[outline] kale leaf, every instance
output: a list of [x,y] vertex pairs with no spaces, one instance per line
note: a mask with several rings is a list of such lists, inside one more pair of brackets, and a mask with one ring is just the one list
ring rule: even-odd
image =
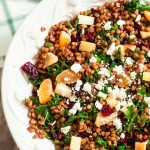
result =
[[140,0],[133,0],[130,2],[128,2],[124,5],[125,7],[128,11],[129,12],[131,12],[135,10],[136,9],[143,10],[141,11],[146,10],[150,10],[150,5],[147,5],[141,4]]
[[100,145],[105,147],[106,149],[107,145],[107,141],[104,141],[104,140],[100,138],[96,138],[96,143]]

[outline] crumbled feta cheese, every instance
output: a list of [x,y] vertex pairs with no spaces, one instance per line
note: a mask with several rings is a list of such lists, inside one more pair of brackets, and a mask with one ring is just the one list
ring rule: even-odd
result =
[[105,53],[108,55],[112,55],[114,52],[116,48],[115,43],[112,43],[107,52]]
[[69,81],[70,80],[67,76],[66,78],[65,76],[64,81]]
[[101,90],[104,88],[99,84],[96,84],[95,87],[96,89]]
[[67,134],[71,128],[71,126],[67,126],[65,127],[61,127],[61,132],[65,134]]
[[85,31],[82,27],[81,34],[85,34]]
[[104,93],[100,91],[97,95],[97,96],[102,98],[105,99],[107,98],[107,94]]
[[127,23],[123,20],[118,20],[117,23],[117,25],[122,26],[126,24]]
[[134,35],[130,35],[130,39],[133,39],[137,37]]
[[150,49],[147,53],[147,56],[150,57]]
[[118,86],[114,86],[114,88],[112,92],[112,94],[116,97],[121,98],[119,99],[123,99],[127,98],[127,96],[126,92],[124,88],[119,88]]
[[110,30],[111,28],[111,21],[109,21],[105,23],[104,28],[106,30]]
[[144,97],[144,101],[148,104],[148,107],[150,107],[150,97]]
[[132,78],[133,80],[137,78],[136,77],[137,73],[134,71],[130,73],[131,80]]
[[141,79],[138,79],[138,83],[140,86],[141,82]]
[[108,93],[112,93],[112,87],[108,87]]
[[120,119],[119,118],[115,118],[113,121],[113,125],[116,126],[116,129],[122,129],[122,124]]
[[118,65],[120,66],[115,66],[113,69],[113,71],[116,71],[118,75],[119,74],[120,74],[124,72],[123,69],[122,65]]
[[122,132],[120,136],[122,140],[123,139],[125,138],[125,134],[123,133]]
[[112,75],[108,80],[113,80],[115,76],[116,75]]
[[105,82],[98,80],[98,84],[95,85],[95,88],[99,90],[102,90],[104,85],[104,83]]
[[75,90],[78,91],[80,90],[80,86],[83,84],[82,80],[77,80],[75,87]]
[[143,72],[144,70],[144,64],[140,63],[139,66],[140,72]]
[[121,105],[119,101],[118,101],[117,105],[115,107],[116,111],[119,111],[121,107]]
[[91,87],[90,82],[89,84],[88,82],[84,84],[83,89],[85,91],[89,93],[91,93]]
[[121,101],[120,104],[122,106],[126,106],[127,104],[128,103],[124,100],[125,101]]
[[134,62],[134,60],[130,57],[128,57],[126,58],[126,62],[128,65],[132,65]]
[[70,114],[75,115],[76,114],[77,110],[72,108],[72,109],[69,110],[69,114],[67,115],[72,115]]
[[103,80],[104,84],[108,84],[108,80],[104,80],[104,82]]
[[103,106],[98,100],[95,102],[95,107],[99,110],[101,110]]
[[81,105],[80,107],[80,102],[78,100],[74,105],[69,111],[69,115],[72,115],[70,114],[75,115],[77,111],[81,111],[82,109]]
[[80,64],[76,63],[75,63],[71,66],[71,70],[75,72],[76,73],[77,73],[81,70],[82,66]]
[[108,69],[106,68],[101,68],[99,72],[97,73],[103,75],[104,75],[108,77],[110,77],[110,73]]
[[135,22],[137,22],[141,20],[141,15],[139,14],[136,19]]
[[75,95],[73,95],[69,98],[71,102],[75,102],[77,98]]
[[91,62],[89,63],[93,63],[97,62],[97,60],[94,56],[92,57],[91,57],[89,61]]

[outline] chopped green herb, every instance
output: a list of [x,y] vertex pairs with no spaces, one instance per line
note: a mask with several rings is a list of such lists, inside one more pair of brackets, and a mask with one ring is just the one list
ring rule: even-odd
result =
[[139,50],[135,50],[134,53],[139,54],[141,54],[141,51]]
[[56,94],[55,95],[51,95],[52,100],[47,103],[47,106],[51,107],[59,104],[59,103],[62,99],[62,97]]
[[67,27],[68,29],[72,29],[74,27],[70,24],[72,23],[68,23]]
[[104,141],[104,140],[100,138],[96,138],[96,143],[102,146],[107,147],[107,141]]
[[111,26],[111,30],[117,30],[118,28],[118,26],[116,22],[115,24]]
[[117,52],[114,56],[114,59],[120,59],[121,51],[121,49],[120,46]]
[[139,101],[136,105],[136,107],[137,107],[139,112],[140,112],[146,108],[147,106],[148,108],[148,104],[144,101],[140,102]]
[[95,69],[94,78],[99,79],[100,78],[99,69]]
[[135,38],[131,38],[130,40],[129,38],[129,43],[136,41],[135,40]]
[[140,0],[133,0],[130,2],[128,2],[124,5],[125,7],[128,11],[129,12],[131,12],[137,9],[142,10],[150,10],[150,5],[146,4],[148,5],[145,5],[141,4]]
[[39,98],[38,97],[30,96],[29,98],[32,102],[34,104],[38,106],[40,103],[39,102]]
[[77,31],[78,29],[79,18],[77,18],[75,22],[75,27]]
[[124,145],[118,146],[118,150],[126,150],[126,148],[127,144],[122,144]]
[[94,78],[92,78],[88,76],[84,76],[84,80],[87,82],[92,83],[94,82]]
[[111,73],[113,70],[113,69],[116,65],[115,61],[112,61],[112,62],[108,68],[108,69]]
[[91,114],[92,118],[94,118],[95,119],[99,111],[95,106],[93,103],[92,107],[92,111]]
[[144,114],[139,117],[141,118],[138,118],[138,123],[145,123],[147,119],[147,116]]
[[43,76],[39,76],[39,77],[35,79],[35,78],[30,77],[29,80],[34,86],[40,85],[43,79]]
[[59,144],[60,141],[58,140],[54,140],[55,145],[56,144]]
[[69,117],[68,122],[71,122],[77,119],[83,119],[88,118],[88,113],[85,111],[83,110],[79,112],[76,116],[72,115]]
[[44,132],[46,138],[51,140],[52,139],[49,133],[48,133],[44,131]]
[[59,74],[64,70],[61,66],[61,65],[57,63],[51,66],[47,67],[47,74],[53,77],[55,77]]
[[114,36],[117,40],[122,41],[123,41],[123,37],[122,39],[118,34],[114,34]]
[[138,89],[137,95],[146,96],[146,87],[142,87]]
[[64,142],[65,144],[69,144],[71,141],[72,134],[70,132],[68,135],[64,135]]
[[51,130],[52,135],[54,133],[56,133],[56,130],[52,129]]
[[51,47],[53,44],[49,42],[46,42],[45,45],[47,48]]
[[138,110],[137,112],[133,112],[134,107],[135,106],[131,105],[126,108],[128,109],[125,115],[125,117],[127,120],[126,130],[129,132],[132,130],[135,122],[135,120],[138,114]]

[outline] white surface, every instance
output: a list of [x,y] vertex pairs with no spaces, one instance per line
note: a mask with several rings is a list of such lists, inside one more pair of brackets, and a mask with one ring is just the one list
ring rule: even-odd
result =
[[3,106],[7,122],[12,135],[16,142],[20,150],[54,150],[54,146],[50,141],[46,139],[42,140],[36,139],[38,140],[32,140],[32,134],[28,133],[27,129],[28,125],[27,109],[23,104],[21,100],[29,96],[31,91],[31,87],[21,74],[19,69],[21,65],[28,61],[32,61],[33,56],[37,53],[38,49],[36,44],[38,39],[42,37],[46,33],[37,34],[37,38],[34,39],[32,34],[37,32],[32,30],[38,30],[38,26],[50,27],[53,24],[57,23],[62,20],[73,18],[80,11],[101,5],[106,1],[94,0],[43,0],[38,6],[26,19],[14,37],[10,47],[8,53],[5,63],[3,72],[2,85],[2,94]]

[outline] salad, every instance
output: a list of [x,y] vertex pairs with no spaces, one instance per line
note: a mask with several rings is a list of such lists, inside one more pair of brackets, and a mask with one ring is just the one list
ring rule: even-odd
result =
[[[48,34],[45,38],[45,44],[39,50],[35,56],[36,64],[27,61],[20,69],[27,75],[29,80],[33,85],[32,95],[24,101],[28,109],[29,124],[28,131],[35,133],[33,138],[46,138],[54,141],[56,150],[135,150],[150,150],[150,5],[142,3],[138,0],[121,0],[114,2],[106,3],[102,6],[81,12],[77,17],[72,20],[63,21],[51,27]],[[45,31],[45,27],[41,27],[41,32]]]

